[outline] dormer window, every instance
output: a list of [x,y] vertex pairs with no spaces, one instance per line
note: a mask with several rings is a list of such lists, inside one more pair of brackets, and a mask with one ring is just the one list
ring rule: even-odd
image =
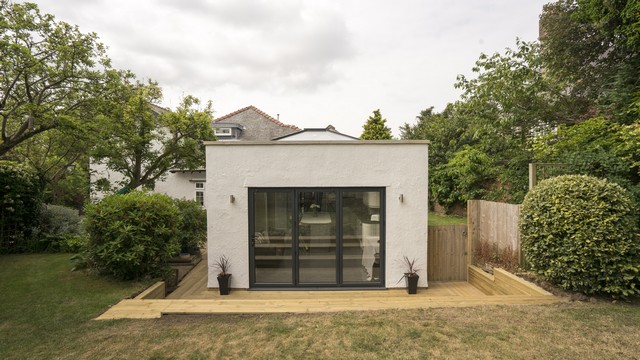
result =
[[232,129],[230,128],[214,128],[214,134],[217,136],[231,136],[232,134]]

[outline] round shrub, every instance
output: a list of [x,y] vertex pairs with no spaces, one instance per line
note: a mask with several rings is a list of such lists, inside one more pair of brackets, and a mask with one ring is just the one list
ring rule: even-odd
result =
[[623,188],[616,184],[592,177],[580,175],[564,175],[543,181],[529,192],[523,201],[520,218],[520,227],[522,239],[522,250],[531,269],[567,290],[578,291],[587,294],[606,294],[616,297],[626,297],[640,294],[640,237],[635,219],[633,203]]
[[79,249],[75,246],[70,246],[69,244],[76,244],[81,236],[81,218],[78,211],[72,208],[56,205],[49,205],[42,206],[40,214],[37,236],[44,247],[42,250],[53,252],[77,252]]
[[179,230],[179,240],[181,248],[181,252],[186,253],[188,252],[193,253],[199,251],[199,247],[203,244],[206,239],[207,223],[207,218],[205,209],[196,201],[192,200],[179,199],[175,199],[174,203],[177,207],[180,213],[181,218],[181,222]]
[[98,203],[87,206],[85,214],[85,227],[89,238],[88,249],[91,260],[100,269],[122,279],[132,279],[147,275],[161,275],[166,267],[166,259],[179,252],[180,248],[178,237],[180,222],[180,214],[172,199],[166,195],[146,193],[136,191],[126,194],[108,196]]
[[37,226],[38,216],[40,210],[42,194],[37,175],[27,167],[21,164],[7,161],[0,161],[0,253],[21,252],[30,250],[29,242],[33,229]]

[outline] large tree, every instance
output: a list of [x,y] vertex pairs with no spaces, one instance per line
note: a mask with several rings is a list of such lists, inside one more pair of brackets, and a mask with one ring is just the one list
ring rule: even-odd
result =
[[117,185],[130,191],[141,186],[152,188],[157,180],[164,178],[170,169],[194,169],[204,166],[203,141],[215,139],[211,126],[212,110],[210,101],[200,109],[200,100],[191,96],[186,96],[175,111],[160,108],[156,104],[161,100],[162,92],[156,83],[150,81],[148,84],[136,83],[124,84],[118,92],[121,96],[111,102],[110,109],[102,120],[105,125],[103,131],[103,141],[98,143],[92,153],[94,161],[105,164],[107,168],[123,175],[125,179]]
[[405,124],[401,129],[402,137],[406,139],[424,138],[432,141],[430,161],[431,198],[448,208],[465,204],[468,199],[478,198],[520,202],[527,190],[527,165],[531,158],[530,142],[533,134],[548,132],[560,123],[572,123],[578,120],[572,114],[573,105],[562,88],[545,77],[536,43],[517,41],[516,48],[491,55],[481,54],[473,69],[474,77],[459,76],[455,86],[463,90],[461,100],[448,106],[441,114],[435,113],[430,109],[421,112],[415,125]]
[[454,153],[462,148],[462,146],[471,142],[467,132],[468,123],[465,117],[461,116],[457,113],[455,104],[448,104],[444,111],[440,113],[435,112],[433,107],[422,110],[416,118],[416,123],[412,124],[406,123],[400,127],[400,138],[406,140],[429,140],[431,143],[429,149],[429,162],[430,166],[437,166],[445,163],[452,157]]
[[640,72],[640,0],[618,1],[596,0],[561,0],[544,6],[540,21],[541,33],[542,58],[547,75],[563,85],[565,90],[573,97],[582,101],[583,105],[588,106],[605,116],[613,116],[617,122],[630,123],[638,119],[640,112]]
[[120,76],[117,72],[110,70],[110,64],[103,45],[98,42],[96,33],[82,34],[77,27],[57,20],[50,14],[41,14],[35,4],[28,3],[20,4],[4,0],[0,0],[0,119],[1,123],[0,136],[0,157],[15,147],[41,133],[57,128],[68,127],[72,128],[94,118],[95,103],[105,90],[105,83]]
[[572,103],[557,84],[548,80],[544,73],[536,43],[517,41],[515,49],[508,49],[503,53],[490,55],[481,54],[473,70],[477,75],[473,80],[460,75],[456,87],[463,90],[461,101],[456,104],[457,116],[465,118],[467,123],[466,135],[474,149],[488,156],[492,164],[491,171],[494,181],[484,183],[489,186],[486,198],[493,199],[520,202],[527,190],[527,165],[531,159],[530,142],[533,135],[549,131],[559,124],[565,122],[572,123],[576,121],[571,115]]
[[33,137],[16,146],[6,157],[16,160],[27,165],[33,169],[38,176],[40,185],[44,192],[44,201],[49,204],[71,206],[80,209],[89,196],[88,149],[99,140],[94,136],[97,132],[89,127],[78,127],[73,130],[57,128]]
[[363,140],[391,140],[392,138],[391,129],[386,126],[386,119],[382,118],[381,114],[379,109],[374,111],[372,116],[369,117],[367,121],[363,126],[364,130],[360,137]]

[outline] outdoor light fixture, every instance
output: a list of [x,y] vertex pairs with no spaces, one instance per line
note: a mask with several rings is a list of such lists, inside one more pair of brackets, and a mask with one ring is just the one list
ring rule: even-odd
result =
[[234,203],[235,202],[235,198],[234,195],[230,195],[230,196],[229,200],[230,198],[230,203]]
[[402,193],[401,195],[400,193],[399,200],[402,204],[404,199],[403,194]]

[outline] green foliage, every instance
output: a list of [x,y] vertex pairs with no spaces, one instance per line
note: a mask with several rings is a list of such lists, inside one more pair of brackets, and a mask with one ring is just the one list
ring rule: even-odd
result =
[[360,137],[363,140],[390,140],[393,138],[391,133],[391,129],[386,126],[386,119],[382,118],[379,108],[378,110],[374,110],[373,115],[369,117],[367,121],[363,126],[364,130]]
[[147,84],[135,83],[123,83],[119,90],[120,97],[112,99],[107,114],[103,119],[105,126],[101,137],[105,140],[98,143],[91,155],[97,163],[103,163],[111,170],[123,174],[125,179],[118,185],[122,188],[135,189],[139,187],[153,188],[155,181],[164,178],[171,168],[194,169],[204,166],[204,150],[203,141],[216,139],[210,125],[212,118],[211,102],[207,103],[203,109],[199,109],[200,101],[192,96],[186,96],[174,112],[154,105],[160,101],[162,94],[160,87],[154,81]]
[[456,105],[448,104],[446,109],[441,113],[435,113],[431,107],[421,111],[417,118],[417,122],[413,125],[406,123],[400,128],[401,139],[408,140],[429,140],[431,143],[429,149],[429,162],[431,166],[435,166],[446,164],[453,155],[465,145],[469,144],[473,141],[467,133],[467,129],[469,125],[464,116],[461,116],[456,110]]
[[563,89],[556,84],[548,81],[543,72],[543,67],[539,57],[539,48],[537,44],[517,41],[515,49],[508,49],[503,53],[497,53],[490,56],[481,54],[473,70],[478,76],[471,80],[459,75],[456,87],[463,89],[462,100],[457,106],[457,111],[468,121],[467,134],[474,142],[470,145],[487,155],[493,163],[494,185],[492,190],[486,193],[486,199],[496,199],[512,202],[521,202],[527,190],[527,168],[532,156],[529,144],[532,134],[547,131],[563,122],[570,122],[570,102],[563,94]]
[[111,72],[109,60],[105,54],[105,48],[94,33],[84,34],[75,26],[57,20],[50,14],[41,14],[36,4],[0,1],[0,68],[2,72],[0,79],[0,114],[1,128],[0,157],[26,140],[55,128],[77,128],[82,127],[93,119],[97,103],[104,92]]
[[547,131],[564,122],[571,122],[569,115],[573,104],[563,94],[562,88],[548,81],[543,73],[538,44],[516,41],[517,48],[491,55],[481,54],[473,69],[476,77],[470,78],[460,75],[456,84],[463,92],[461,101],[451,104],[441,113],[433,113],[432,108],[422,111],[415,126],[406,124],[400,129],[404,139],[429,139],[432,143],[430,150],[430,181],[431,197],[447,208],[466,205],[466,199],[481,199],[521,202],[528,188],[527,168],[532,156],[530,141],[532,134]]
[[640,294],[640,233],[635,217],[633,204],[628,195],[619,185],[584,175],[564,175],[543,181],[530,191],[523,203],[521,211],[520,226],[522,241],[522,250],[531,269],[565,289],[582,292],[586,294],[605,294],[617,297],[628,297]]
[[206,210],[197,202],[193,200],[174,199],[174,203],[179,210],[181,219],[178,237],[181,248],[181,252],[190,252],[203,245],[206,239],[207,229],[207,221]]
[[84,236],[82,236],[81,227],[82,219],[77,210],[63,206],[53,205],[44,205],[41,210],[38,228],[34,235],[41,244],[41,250],[51,252],[77,252],[82,250]]
[[99,269],[122,279],[132,279],[147,275],[160,275],[165,267],[165,260],[179,252],[180,248],[179,239],[180,214],[172,199],[166,195],[146,193],[135,191],[124,195],[112,195],[105,198],[100,202],[86,206],[85,225],[89,238],[88,250],[91,257]]
[[37,176],[24,165],[6,161],[0,161],[0,253],[29,251],[30,245],[30,236],[37,225],[41,202],[41,188]]
[[640,141],[640,121],[630,125],[621,125],[600,117],[589,119],[573,126],[560,126],[556,131],[540,136],[534,140],[532,146],[537,162],[554,162],[568,164],[566,171],[570,173],[588,175],[607,179],[622,186],[632,194],[636,202],[640,206]]
[[466,204],[467,200],[483,198],[487,193],[489,187],[495,177],[493,173],[493,165],[491,159],[485,154],[469,146],[464,146],[463,149],[455,153],[448,163],[443,165],[434,167],[431,172],[431,190],[435,201],[447,209],[451,208],[456,204]]
[[65,125],[30,138],[13,148],[7,155],[27,165],[35,170],[44,186],[44,199],[46,203],[73,207],[81,210],[89,194],[89,179],[88,168],[89,160],[87,152],[90,147],[100,140],[95,137],[97,133],[95,122],[87,122],[79,126]]
[[632,106],[634,100],[640,92],[640,33],[637,19],[640,12],[640,1],[562,0],[545,5],[540,19],[542,52],[542,56],[548,76],[564,86],[572,98],[581,99],[586,106],[597,108],[600,113],[615,116],[616,121],[626,123],[637,120],[640,113],[636,107]]
[[45,185],[44,194],[44,200],[49,203],[73,208],[77,210],[82,210],[85,203],[89,200],[90,188],[90,178],[88,166],[89,161],[78,161],[75,165],[65,169],[60,172]]

